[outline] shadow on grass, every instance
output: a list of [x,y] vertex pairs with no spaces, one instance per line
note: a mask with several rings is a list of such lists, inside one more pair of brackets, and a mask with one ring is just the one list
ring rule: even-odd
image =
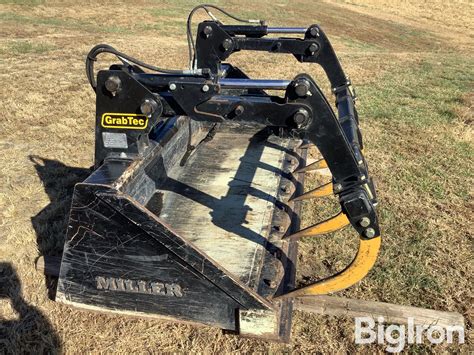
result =
[[17,315],[17,319],[6,319],[0,315],[0,354],[25,354],[29,353],[44,354],[55,354],[61,352],[61,343],[59,337],[48,320],[37,308],[30,305],[23,299],[21,291],[21,284],[18,276],[14,268],[10,263],[0,262],[0,301],[6,299],[10,301],[11,306]]
[[[32,224],[37,236],[37,244],[40,255],[61,256],[63,248],[68,220],[68,216],[74,187],[76,183],[81,182],[87,178],[91,171],[90,169],[81,168],[68,166],[58,161],[31,155],[29,158],[34,164],[36,170],[50,199],[50,203],[36,215],[31,218]],[[48,296],[52,299],[54,299],[56,289],[57,279],[53,277],[46,276],[46,283],[48,290]]]

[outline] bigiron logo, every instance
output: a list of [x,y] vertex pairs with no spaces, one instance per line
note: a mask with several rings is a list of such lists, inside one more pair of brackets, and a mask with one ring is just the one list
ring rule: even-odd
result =
[[106,128],[127,129],[145,129],[148,124],[148,117],[142,114],[124,113],[104,113],[102,116],[101,123],[102,127]]

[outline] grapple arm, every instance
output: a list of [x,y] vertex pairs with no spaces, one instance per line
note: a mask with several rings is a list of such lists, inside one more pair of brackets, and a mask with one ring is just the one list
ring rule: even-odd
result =
[[[301,136],[315,144],[323,156],[333,176],[334,190],[339,196],[342,209],[349,221],[362,237],[371,238],[380,234],[374,207],[376,200],[373,184],[368,174],[367,164],[362,154],[362,141],[358,123],[358,115],[354,104],[355,96],[350,81],[345,74],[327,36],[318,25],[312,25],[307,28],[274,28],[263,25],[259,26],[225,26],[213,21],[201,22],[198,28],[196,55],[198,68],[208,68],[217,76],[227,72],[223,69],[221,62],[237,51],[244,50],[266,51],[273,53],[290,53],[300,62],[312,62],[320,64],[327,75],[335,95],[339,118],[337,118],[320,89],[308,75],[297,76],[287,87],[286,94],[287,102],[298,102],[309,105],[310,109],[300,108],[289,123],[285,118],[279,122],[271,122],[278,126],[289,126]],[[304,34],[304,38],[265,38],[266,35],[275,33],[294,34]],[[247,116],[239,118],[245,120],[255,120],[256,118]],[[368,227],[366,219],[371,220]],[[262,80],[261,88],[266,84]],[[243,90],[248,88],[242,85]]]
[[[318,63],[324,70],[329,80],[336,99],[338,114],[337,118],[320,89],[312,79],[305,75],[297,76],[287,88],[286,97],[290,100],[308,103],[310,108],[307,112],[303,107],[293,116],[299,135],[316,145],[323,156],[323,160],[303,169],[312,170],[319,167],[329,167],[333,177],[333,189],[323,186],[296,198],[304,199],[324,196],[333,192],[339,196],[342,212],[333,218],[302,230],[287,237],[296,238],[318,235],[334,231],[350,223],[360,235],[361,240],[358,254],[351,265],[340,274],[329,279],[286,294],[285,297],[299,296],[332,292],[348,287],[365,276],[375,263],[380,244],[380,234],[375,207],[377,201],[373,182],[369,176],[366,162],[362,153],[362,138],[358,125],[358,115],[355,106],[356,97],[349,79],[345,74],[327,36],[318,25],[312,25],[307,28],[272,28],[264,26],[222,26],[216,23],[203,23],[199,27],[197,41],[197,63],[199,67],[210,67],[217,75],[221,70],[221,62],[237,50],[253,50],[293,54],[298,61]],[[286,38],[263,38],[270,33],[304,34],[304,39]]]
[[[291,136],[305,140],[317,146],[324,159],[312,166],[304,167],[299,171],[306,171],[327,166],[333,175],[332,188],[325,186],[300,196],[294,196],[293,200],[324,196],[334,193],[338,198],[341,205],[341,213],[331,219],[284,237],[291,240],[333,232],[351,223],[361,237],[359,251],[353,262],[346,270],[332,278],[288,293],[278,297],[291,297],[332,292],[348,287],[363,278],[374,264],[380,245],[380,234],[375,207],[377,202],[374,188],[362,151],[362,143],[355,106],[355,96],[349,80],[345,75],[330,43],[323,31],[316,24],[306,28],[273,28],[265,26],[227,26],[215,21],[205,21],[199,25],[196,44],[196,72],[190,75],[164,74],[146,74],[128,65],[117,65],[99,73],[97,111],[98,119],[109,112],[114,92],[107,89],[108,81],[120,82],[120,89],[129,92],[128,101],[121,103],[123,112],[140,112],[147,115],[152,127],[165,117],[177,115],[186,115],[197,121],[205,121],[217,123],[229,120],[264,126],[278,127]],[[336,98],[338,118],[316,82],[307,74],[300,74],[292,80],[252,80],[239,69],[221,62],[239,50],[253,50],[292,54],[299,62],[312,62],[320,64],[327,74]],[[97,136],[99,149],[96,153],[96,166],[110,153],[100,143],[102,129],[98,126]],[[263,38],[270,33],[303,33],[305,38]],[[137,142],[130,147],[138,147],[134,153],[140,154],[140,142],[145,136],[139,132],[131,134]],[[275,96],[265,93],[267,89],[284,90],[284,96]]]

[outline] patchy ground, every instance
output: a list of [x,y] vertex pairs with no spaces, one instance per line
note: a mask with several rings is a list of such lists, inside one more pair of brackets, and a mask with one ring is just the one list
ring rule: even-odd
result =
[[[35,352],[55,348],[68,352],[234,351],[383,352],[380,346],[363,347],[354,345],[353,320],[348,318],[324,317],[301,313],[296,314],[291,344],[283,345],[229,336],[216,329],[82,312],[48,300],[47,281],[33,269],[38,254],[60,254],[72,189],[75,183],[86,177],[93,155],[94,96],[87,83],[84,71],[84,59],[88,50],[97,43],[105,42],[146,61],[165,67],[186,67],[185,19],[194,2],[184,0],[123,2],[92,1],[88,2],[25,0],[10,1],[0,0],[0,58],[2,86],[0,96],[3,112],[0,135],[0,304],[0,350]],[[321,24],[332,40],[343,65],[355,84],[360,100],[358,104],[366,146],[365,150],[380,196],[380,222],[383,229],[384,244],[376,268],[359,284],[339,294],[346,296],[461,312],[465,316],[468,332],[472,332],[473,256],[473,76],[473,4],[468,1],[421,1],[400,5],[388,0],[353,0],[332,2],[276,1],[215,1],[243,17],[267,18],[272,25],[298,25]],[[346,230],[326,237],[302,242],[300,250],[298,281],[303,284],[341,270],[354,256],[356,241],[352,231]],[[289,78],[302,71],[310,72],[327,90],[326,81],[322,71],[309,65],[295,63],[280,56],[238,53],[232,60],[255,77]],[[303,217],[306,225],[330,215],[338,207],[331,201],[311,201],[305,205]],[[471,335],[464,346],[414,346],[409,350],[420,352],[473,351]],[[308,179],[310,189],[325,179],[314,175]]]

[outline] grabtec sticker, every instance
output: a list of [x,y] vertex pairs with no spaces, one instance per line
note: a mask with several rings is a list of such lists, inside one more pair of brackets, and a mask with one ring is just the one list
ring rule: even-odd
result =
[[101,123],[102,127],[106,128],[127,129],[145,129],[148,124],[148,117],[142,114],[124,113],[104,113],[102,116]]

